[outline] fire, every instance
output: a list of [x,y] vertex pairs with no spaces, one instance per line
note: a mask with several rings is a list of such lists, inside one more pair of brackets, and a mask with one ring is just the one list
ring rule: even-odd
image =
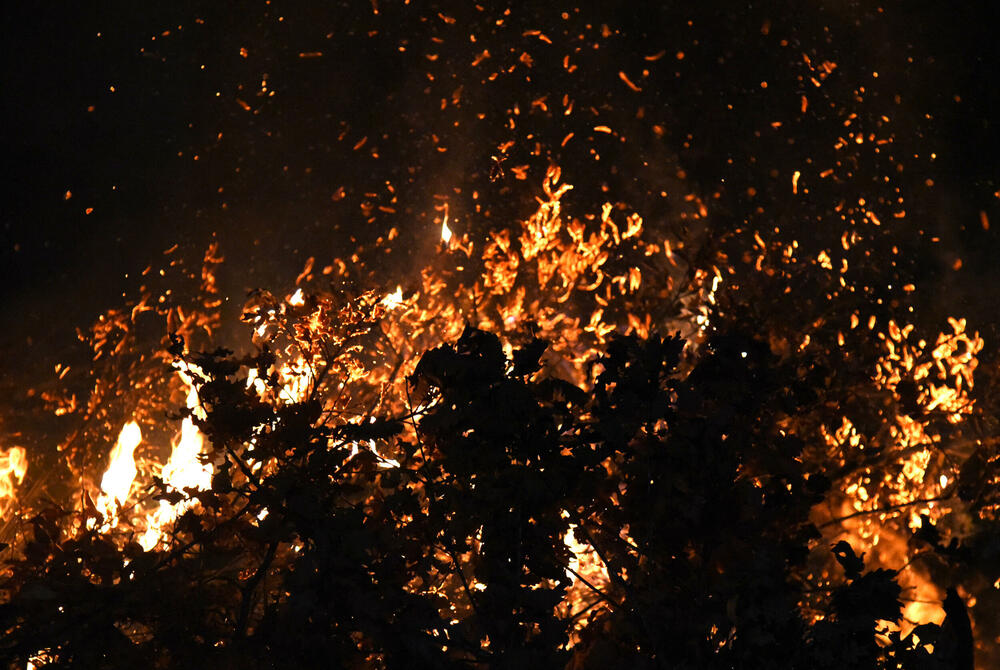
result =
[[[200,457],[204,444],[204,437],[195,424],[193,417],[204,418],[204,413],[200,406],[196,387],[190,374],[180,369],[179,375],[188,388],[186,405],[192,414],[183,419],[181,429],[175,440],[170,458],[161,470],[161,477],[168,490],[183,492],[187,489],[205,490],[210,487],[213,469],[210,464],[202,463]],[[172,504],[165,500],[160,500],[156,509],[146,516],[146,529],[141,535],[138,541],[141,546],[149,551],[165,540],[164,534],[170,524],[183,512],[193,505],[190,499]],[[190,371],[196,375],[198,371]]]
[[296,306],[302,306],[305,304],[305,300],[303,292],[301,288],[298,288],[287,300],[289,305]]
[[[189,488],[204,489],[209,486],[212,473],[212,468],[201,463],[198,459],[203,447],[204,437],[195,425],[191,416],[183,419],[181,430],[169,460],[164,466],[161,475],[165,483],[178,490]],[[197,391],[192,387],[188,397],[188,408],[197,411]]]
[[443,219],[441,227],[441,240],[446,246],[450,245],[453,235],[451,230],[448,225],[448,218],[447,211],[446,209]]
[[[648,228],[638,213],[624,213],[609,203],[593,215],[581,219],[568,214],[561,199],[574,187],[563,181],[560,168],[550,167],[544,178],[536,212],[513,229],[493,232],[485,240],[457,239],[450,229],[447,203],[440,205],[442,241],[449,254],[442,261],[481,271],[459,275],[430,265],[420,273],[418,286],[398,286],[390,294],[366,293],[351,301],[320,293],[308,297],[296,290],[295,302],[260,293],[245,310],[244,317],[255,331],[255,344],[283,354],[265,377],[257,368],[248,370],[246,384],[261,397],[285,404],[323,395],[315,392],[317,384],[333,385],[325,411],[330,416],[346,415],[350,424],[365,419],[375,406],[402,414],[419,414],[423,409],[410,406],[404,384],[423,351],[456,339],[467,324],[501,333],[508,354],[527,328],[549,341],[563,362],[558,373],[585,387],[591,382],[587,367],[613,332],[647,334],[655,327],[651,311],[665,299],[679,299],[689,312],[667,322],[668,328],[696,336],[707,328],[707,315],[725,286],[721,272],[696,271],[680,259],[688,241],[665,237]],[[571,553],[572,585],[560,611],[568,612],[580,628],[606,606],[591,587],[602,589],[611,583],[606,568],[594,549],[569,531],[564,540]],[[342,444],[352,456],[368,449],[384,469],[399,467],[399,461],[381,444],[369,440]],[[374,309],[379,324],[341,333],[334,324],[350,324],[356,313]],[[704,205],[691,198],[691,218],[702,216]],[[693,288],[683,277],[688,272],[695,277]],[[331,357],[330,349],[342,351],[338,357]],[[704,317],[695,324],[692,314]]]
[[4,451],[0,449],[0,516],[6,513],[8,502],[15,499],[15,487],[22,483],[27,471],[28,463],[25,448],[15,446]]
[[98,505],[106,517],[117,518],[117,514],[114,505],[123,506],[126,502],[137,473],[134,457],[134,451],[142,441],[141,429],[136,421],[130,421],[124,425],[109,456],[109,466],[102,477],[101,484],[102,495],[98,500]]
[[397,286],[395,291],[387,295],[381,300],[381,304],[390,310],[397,308],[402,307],[406,304],[403,295],[401,286]]
[[[900,400],[905,382],[912,390],[914,406],[906,412],[896,415],[885,436],[892,442],[893,452],[903,454],[892,472],[876,473],[869,470],[861,473],[845,487],[852,512],[863,512],[887,505],[904,510],[912,503],[916,504],[905,513],[910,529],[919,528],[921,515],[928,515],[935,520],[947,510],[932,501],[919,505],[920,499],[939,496],[956,473],[932,460],[932,447],[942,439],[931,427],[926,417],[940,414],[951,424],[959,424],[972,412],[973,402],[969,396],[974,384],[974,372],[977,366],[976,355],[982,350],[983,341],[978,333],[966,333],[966,321],[952,318],[948,322],[954,332],[939,334],[932,349],[925,340],[910,342],[913,325],[900,326],[890,320],[886,333],[878,333],[886,351],[876,365],[874,383]],[[852,451],[871,449],[848,416],[843,416],[841,425],[832,432],[825,429],[823,433],[827,443],[840,458]],[[876,520],[868,519],[863,536],[878,542],[878,530],[885,515]],[[852,315],[852,324],[858,321],[857,315]]]
[[[877,334],[885,351],[876,364],[873,379],[875,387],[901,404],[901,410],[892,418],[884,434],[864,436],[847,415],[839,427],[821,430],[833,458],[839,463],[883,450],[900,455],[886,469],[863,468],[844,482],[837,537],[845,537],[868,552],[874,564],[902,570],[898,581],[906,589],[903,634],[919,623],[941,623],[945,614],[939,604],[945,595],[920,563],[913,563],[912,534],[926,524],[933,525],[951,511],[953,502],[948,486],[958,475],[956,463],[942,457],[940,428],[934,426],[935,417],[950,425],[962,424],[971,413],[974,403],[969,394],[973,387],[978,354],[985,345],[978,333],[968,333],[965,319],[948,318],[951,332],[940,332],[931,346],[925,339],[911,338],[915,326],[888,321],[885,331]],[[850,328],[855,329],[861,320],[853,313]]]
[[[253,329],[253,344],[276,354],[269,368],[248,367],[244,384],[264,402],[287,406],[315,398],[323,399],[322,413],[332,422],[360,424],[381,410],[417,417],[424,408],[410,406],[404,385],[422,352],[455,339],[467,324],[500,334],[507,354],[529,333],[550,341],[559,367],[548,372],[586,388],[591,381],[587,367],[614,333],[678,330],[693,343],[705,334],[734,281],[716,266],[692,267],[689,241],[651,230],[639,215],[608,204],[588,217],[578,218],[567,212],[561,199],[573,186],[561,181],[561,170],[552,166],[545,176],[536,212],[513,229],[492,231],[484,240],[453,236],[447,205],[442,205],[440,260],[456,267],[428,268],[390,293],[371,291],[350,299],[322,292],[310,293],[307,267],[290,296],[256,295],[243,314]],[[829,531],[864,548],[877,564],[900,568],[911,555],[907,532],[926,520],[936,521],[949,509],[941,497],[957,473],[934,458],[938,434],[918,416],[899,414],[879,437],[900,457],[888,472],[870,468],[847,476],[840,484],[837,513],[849,518]],[[196,389],[204,373],[193,367],[177,371],[189,411],[173,441],[172,454],[162,466],[134,460],[143,435],[134,420],[123,426],[102,481],[99,508],[109,521],[101,530],[115,528],[137,480],[144,483],[157,473],[169,491],[186,495],[180,502],[136,500],[125,530],[147,551],[168,547],[172,525],[183,512],[198,507],[190,492],[211,488],[214,467],[203,460],[205,438],[196,425],[206,418]],[[958,425],[971,413],[976,354],[984,347],[980,335],[967,333],[965,320],[951,319],[952,333],[941,333],[932,344],[911,337],[915,327],[889,322],[878,343],[883,349],[871,378],[874,387],[897,402],[906,383],[916,384],[918,408]],[[597,551],[572,524],[562,540],[570,552],[570,587],[559,609],[579,631],[607,607],[606,595],[616,587]],[[817,427],[834,466],[875,446],[858,418],[845,413],[835,425]],[[927,603],[942,595],[932,581],[911,568],[901,579],[910,588],[906,616],[916,621],[940,620],[941,608]],[[370,451],[387,474],[401,465],[386,440],[331,441],[331,448],[346,448],[352,456]],[[806,338],[771,346],[775,352],[801,351],[811,344]],[[271,466],[250,458],[253,441],[237,446],[255,473]],[[691,198],[691,219],[704,215],[705,205]],[[827,251],[818,255],[821,268],[835,268]],[[680,315],[664,315],[661,304],[678,304]],[[868,316],[851,314],[849,333]],[[7,483],[25,475],[8,467]],[[794,244],[781,253],[786,260],[794,257]],[[347,264],[340,264],[339,276],[347,277]]]
[[[210,487],[213,470],[210,464],[201,463],[200,457],[205,439],[195,424],[194,418],[205,416],[199,405],[197,390],[192,377],[197,371],[178,370],[178,375],[187,386],[187,406],[192,414],[183,419],[181,428],[174,441],[171,455],[160,471],[160,476],[169,491],[183,492],[187,489],[205,490]],[[109,457],[109,465],[101,480],[101,493],[96,502],[97,509],[106,519],[101,531],[107,531],[119,524],[119,510],[125,506],[139,472],[135,460],[135,450],[142,442],[142,432],[137,422],[129,421],[123,427]],[[128,520],[134,528],[139,531],[138,541],[144,549],[151,550],[164,540],[164,533],[179,514],[192,506],[191,500],[182,500],[174,505],[162,499],[152,511]],[[140,508],[145,501],[137,501]]]
[[[972,527],[975,515],[1000,514],[1000,506],[971,504],[966,491],[972,478],[964,471],[974,455],[982,455],[981,486],[996,485],[996,443],[984,444],[987,431],[997,432],[995,387],[974,378],[983,341],[963,319],[952,318],[940,334],[912,315],[913,324],[887,319],[915,312],[914,282],[929,284],[947,271],[938,267],[950,240],[933,237],[937,224],[920,231],[908,227],[912,219],[934,220],[935,198],[916,206],[918,216],[898,222],[923,194],[910,177],[940,153],[946,157],[948,138],[940,133],[905,133],[906,128],[932,126],[938,96],[910,95],[926,50],[933,53],[940,45],[911,44],[916,59],[903,79],[860,57],[835,71],[840,33],[863,42],[865,35],[882,34],[883,19],[866,15],[850,30],[785,22],[783,27],[757,11],[719,29],[732,35],[744,56],[733,58],[724,45],[684,41],[713,32],[711,7],[706,13],[662,12],[653,17],[663,26],[638,26],[580,8],[559,14],[513,8],[500,15],[483,2],[467,12],[407,11],[398,18],[423,23],[417,32],[386,24],[382,16],[369,25],[356,11],[349,18],[352,46],[367,34],[371,41],[355,52],[379,56],[385,44],[393,56],[376,60],[407,69],[406,78],[372,75],[358,122],[350,104],[331,111],[321,135],[291,133],[280,108],[282,81],[275,81],[265,44],[236,45],[242,62],[252,69],[212,89],[222,105],[235,103],[251,114],[236,124],[190,120],[189,126],[218,129],[216,140],[200,131],[176,155],[186,161],[213,154],[212,160],[197,162],[199,172],[239,172],[235,183],[212,184],[218,194],[191,204],[187,211],[204,213],[209,205],[227,209],[253,187],[255,175],[272,175],[283,168],[265,163],[290,152],[250,152],[236,160],[232,151],[211,151],[225,139],[224,149],[245,136],[239,124],[252,124],[253,132],[284,137],[287,146],[303,140],[310,150],[284,168],[283,187],[256,194],[251,203],[228,210],[232,221],[270,195],[278,198],[265,206],[280,209],[289,190],[295,197],[294,213],[329,222],[330,236],[357,246],[340,259],[321,258],[314,274],[312,257],[291,285],[276,289],[275,295],[255,294],[244,315],[254,334],[246,349],[212,358],[212,348],[233,343],[212,338],[217,324],[200,312],[227,313],[210,273],[203,274],[205,294],[215,294],[192,310],[183,302],[184,288],[174,285],[163,295],[144,295],[141,302],[106,317],[93,330],[93,377],[114,379],[102,385],[65,384],[81,395],[56,407],[55,431],[65,431],[57,457],[70,463],[71,491],[79,485],[96,498],[100,528],[91,527],[87,538],[135,550],[133,542],[162,555],[148,557],[153,564],[178,564],[182,575],[206,555],[199,532],[176,522],[186,512],[199,514],[206,530],[214,517],[238,514],[231,527],[256,519],[278,527],[248,541],[253,559],[275,537],[267,560],[236,566],[234,579],[212,576],[195,586],[229,591],[239,597],[240,616],[212,612],[219,620],[238,619],[234,632],[217,645],[242,651],[266,648],[250,638],[261,615],[269,617],[296,596],[271,588],[272,560],[297,539],[281,525],[290,514],[282,506],[284,491],[309,490],[307,479],[294,469],[274,496],[260,484],[304,453],[317,455],[319,480],[353,485],[345,498],[358,518],[378,530],[390,513],[415,518],[437,502],[429,483],[437,473],[426,474],[419,468],[435,465],[433,421],[424,421],[431,399],[443,397],[444,386],[416,398],[426,380],[414,372],[423,353],[456,341],[464,328],[479,328],[496,336],[509,361],[496,354],[498,374],[529,384],[551,384],[554,399],[530,397],[526,404],[558,403],[564,416],[576,418],[581,414],[602,432],[621,433],[633,428],[605,427],[597,409],[602,396],[593,393],[599,368],[619,336],[677,333],[686,342],[680,364],[636,389],[638,405],[667,388],[660,404],[679,411],[651,428],[652,421],[641,425],[649,444],[632,435],[618,436],[629,449],[669,450],[677,445],[659,435],[689,437],[674,422],[686,405],[713,401],[707,424],[713,429],[729,417],[729,397],[689,398],[673,391],[684,382],[699,383],[699,376],[686,376],[702,362],[723,361],[735,371],[751,373],[761,389],[772,383],[771,371],[787,397],[753,416],[769,438],[761,454],[752,453],[741,466],[739,483],[755,482],[749,497],[768,495],[768,511],[786,504],[821,527],[825,537],[803,546],[813,555],[828,555],[826,540],[846,538],[867,555],[867,567],[906,568],[901,580],[910,580],[906,616],[914,621],[940,620],[941,608],[927,603],[941,600],[945,576],[922,574],[918,531],[939,524],[942,540],[966,541],[961,525]],[[559,609],[578,629],[610,613],[627,624],[621,630],[644,626],[642,607],[618,609],[616,600],[628,603],[622,569],[612,551],[604,552],[603,537],[588,531],[599,522],[609,541],[628,541],[628,489],[639,485],[601,488],[599,509],[586,518],[583,506],[559,520],[518,519],[518,543],[526,531],[555,539],[559,567],[544,574],[562,588],[566,583],[561,572],[568,557],[570,588]],[[440,556],[443,530],[425,553],[433,568],[412,590],[441,594],[460,625],[464,615],[445,577],[434,581],[454,564],[463,582],[462,567],[475,561],[475,553]],[[792,476],[774,467],[789,435],[805,446],[797,461],[810,476],[808,490],[763,486],[757,479],[761,474]],[[0,451],[0,517],[9,511],[28,468],[26,450],[14,447]],[[667,552],[668,561],[699,560],[697,568],[733,565],[728,555],[714,556],[712,542]],[[629,452],[617,447],[594,451],[585,466],[618,477]],[[749,346],[716,356],[698,346],[718,334],[727,337],[736,333],[762,345],[761,353]],[[156,355],[139,351],[137,331],[146,336],[170,332],[185,352],[203,350],[201,357],[165,347]],[[275,267],[288,254],[331,246],[316,239],[296,240],[293,235],[268,251]],[[310,72],[327,72],[319,57],[337,52],[337,43],[321,51],[310,51],[317,45],[302,43],[293,53],[310,60]],[[365,106],[387,102],[404,125],[370,123]],[[525,180],[536,183],[537,207],[522,220],[507,220],[507,213],[524,207]],[[693,504],[668,513],[695,515],[702,502],[680,477],[672,485]],[[657,551],[655,542],[639,542],[629,572],[642,574],[643,560]],[[77,179],[67,179],[57,193],[76,204],[88,189]],[[565,449],[566,463],[581,463],[577,455],[597,440],[585,435]],[[720,622],[737,610],[753,612],[745,603],[715,599]],[[144,312],[164,316],[166,328],[130,328]],[[637,360],[613,389],[624,397],[645,360]],[[563,170],[547,161],[562,161],[583,172],[577,188],[563,179]],[[371,560],[359,563],[374,576],[375,560],[406,569],[406,563],[370,551]],[[718,450],[738,454],[743,435],[727,431]],[[349,536],[334,533],[335,549],[356,565]],[[570,436],[571,420],[560,418],[550,430],[552,441]],[[512,486],[498,493],[502,503],[510,496],[512,512],[527,505]],[[157,280],[157,271],[147,268],[138,279],[127,266],[129,281],[145,286]],[[454,663],[491,665],[491,659],[477,650]],[[460,434],[474,449],[487,441],[479,428]],[[941,244],[930,269],[918,268],[930,243]],[[167,424],[153,425],[163,416],[183,402],[187,412]],[[330,564],[294,564],[303,580],[310,569],[321,575]],[[518,463],[532,476],[547,469],[527,457]],[[768,637],[752,629],[753,618],[731,637]],[[401,638],[397,647],[418,655],[423,651],[413,639]],[[407,266],[416,259],[415,246],[434,256],[425,265]],[[739,518],[724,504],[710,511],[727,521]],[[684,593],[677,583],[655,584],[660,594]],[[365,169],[340,171],[352,155],[365,162]],[[522,421],[524,414],[514,411],[501,415],[506,427]],[[841,571],[812,591],[829,594]],[[257,86],[244,75],[260,73],[259,65],[270,71]],[[419,246],[409,241],[419,221],[425,235]],[[183,369],[163,373],[172,358],[185,360]],[[504,143],[495,150],[474,146],[480,139]],[[82,515],[64,514],[57,523],[70,527]],[[289,504],[288,509],[312,521],[307,499],[301,511]],[[86,212],[102,215],[102,203],[84,203]],[[404,229],[397,247],[382,242],[400,235],[389,223]],[[281,231],[268,227],[261,240],[275,240]],[[978,211],[982,230],[990,228],[986,209]],[[595,203],[590,211],[572,211],[577,202]],[[190,365],[191,360],[213,360],[202,371]],[[748,69],[742,64],[756,52],[764,54]],[[243,282],[261,276],[262,268],[251,268]],[[371,0],[372,14],[385,14],[386,8]],[[133,625],[104,616],[118,630]],[[336,469],[348,454],[354,457],[350,468]],[[548,505],[546,511],[574,508],[568,503]],[[395,87],[383,101],[381,86],[387,82]],[[633,519],[635,535],[657,539],[655,530],[644,536]],[[670,656],[656,649],[656,662],[667,663]],[[486,585],[471,581],[466,590],[486,590]],[[650,497],[663,490],[649,478]],[[978,109],[973,99],[954,110]],[[807,70],[787,54],[802,54]],[[91,514],[90,497],[84,495],[81,506]],[[316,193],[322,194],[322,209],[314,211]],[[287,26],[296,23],[295,17],[276,17]],[[530,360],[538,341],[545,342],[538,356]],[[493,409],[509,398],[499,391]],[[383,279],[372,275],[388,268],[392,274]],[[368,658],[373,666],[382,661],[374,651]],[[714,469],[704,466],[705,479],[713,479]],[[484,487],[482,475],[467,488]],[[762,614],[773,607],[769,601],[759,604]],[[205,256],[206,266],[216,257],[214,250]],[[74,374],[84,366],[73,357]],[[394,497],[401,481],[409,488]],[[613,62],[624,53],[630,64]],[[706,429],[704,443],[717,439]],[[771,539],[750,537],[747,545]],[[347,640],[352,630],[335,630]],[[316,526],[333,516],[322,513]],[[152,497],[166,490],[166,501]],[[380,433],[382,420],[393,425]],[[642,202],[642,213],[629,209]],[[471,63],[472,75],[460,70]],[[406,539],[419,547],[420,537]],[[492,166],[483,160],[492,151]],[[501,644],[493,632],[493,648]]]
[[595,588],[605,592],[611,581],[606,566],[590,543],[579,541],[575,536],[576,524],[570,524],[563,542],[572,554],[567,572],[572,584],[565,599],[566,614],[575,620],[574,630],[582,630],[592,616],[608,606],[594,591]]

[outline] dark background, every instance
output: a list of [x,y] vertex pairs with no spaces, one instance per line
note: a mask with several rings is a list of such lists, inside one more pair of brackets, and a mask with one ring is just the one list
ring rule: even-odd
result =
[[[167,247],[196,260],[214,238],[228,259],[221,272],[223,292],[237,304],[246,290],[262,285],[284,291],[310,255],[322,263],[360,248],[375,283],[393,284],[426,261],[437,237],[434,205],[447,200],[455,229],[474,232],[530,213],[546,164],[556,161],[575,188],[570,204],[595,212],[604,200],[627,203],[654,225],[676,215],[682,196],[692,192],[709,203],[709,230],[726,230],[742,222],[814,226],[818,248],[840,236],[834,204],[845,198],[881,199],[885,220],[919,241],[908,261],[930,311],[969,316],[979,326],[994,319],[997,209],[997,56],[993,5],[985,2],[790,3],[585,3],[562,7],[549,2],[476,5],[466,2],[212,2],[7,3],[2,23],[4,181],[0,207],[0,325],[6,372],[50,364],[74,338],[73,331],[138,287],[137,275],[148,266],[160,267]],[[806,197],[791,194],[790,176],[795,169],[818,185],[814,172],[836,166],[838,181]],[[838,136],[858,128],[892,138],[892,146],[873,154],[871,142],[834,150]],[[837,66],[818,86],[809,81],[824,60]],[[373,246],[395,226],[400,235],[391,245]],[[905,218],[894,220],[895,197],[904,197]],[[523,182],[509,168],[521,165],[529,169]],[[564,95],[575,104],[565,116]],[[627,87],[622,71],[641,91]]]

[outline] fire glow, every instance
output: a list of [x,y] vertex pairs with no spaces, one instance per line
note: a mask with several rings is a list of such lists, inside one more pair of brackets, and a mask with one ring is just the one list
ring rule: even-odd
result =
[[[204,437],[194,423],[193,417],[205,416],[198,405],[199,401],[195,385],[189,373],[178,370],[178,376],[187,388],[187,408],[191,413],[182,420],[181,428],[174,440],[170,457],[159,469],[159,475],[169,491],[204,490],[211,486],[212,466],[200,461]],[[142,433],[139,424],[131,420],[122,427],[115,445],[109,455],[109,464],[101,479],[101,492],[95,503],[105,521],[101,528],[105,533],[119,524],[119,511],[127,507],[138,471],[135,461],[135,452],[142,442]],[[150,510],[131,510],[132,514],[145,514],[131,519],[130,523],[137,533],[137,542],[147,551],[151,551],[166,540],[165,534],[179,514],[191,507],[191,500],[183,500],[172,504],[163,499]]]
[[[928,326],[906,301],[917,292],[914,283],[870,286],[875,252],[900,259],[907,251],[883,243],[908,224],[902,200],[847,192],[851,160],[768,166],[773,194],[751,187],[737,197],[754,202],[754,216],[730,216],[721,188],[702,192],[677,168],[636,212],[605,182],[591,189],[604,203],[581,213],[571,175],[535,145],[503,141],[488,168],[492,195],[451,182],[412,220],[420,225],[415,265],[387,262],[381,275],[365,266],[363,256],[387,258],[397,229],[335,259],[310,257],[287,286],[250,292],[239,316],[248,336],[238,352],[217,348],[229,330],[214,273],[223,258],[213,242],[199,272],[178,268],[192,290],[150,288],[158,271],[147,266],[139,297],[104,314],[81,336],[93,365],[86,385],[38,394],[51,414],[72,425],[55,447],[69,493],[60,513],[44,510],[43,462],[19,445],[0,450],[0,518],[13,557],[30,550],[42,564],[59,553],[28,535],[85,541],[125,556],[111,571],[83,573],[82,580],[102,588],[129,582],[142,565],[171,566],[199,554],[204,530],[223,527],[224,565],[200,585],[223,593],[218,620],[230,629],[215,646],[239,649],[279,608],[301,597],[275,577],[284,568],[302,580],[331,566],[294,562],[324,542],[364,569],[342,591],[388,582],[373,566],[393,564],[400,591],[452,627],[432,630],[435,653],[457,645],[446,633],[460,631],[491,598],[513,612],[505,590],[532,590],[546,613],[566,625],[558,649],[569,659],[614,619],[637,631],[645,626],[629,591],[657,541],[626,513],[629,489],[683,495],[693,510],[704,503],[683,478],[630,477],[629,460],[667,446],[690,405],[705,413],[708,429],[678,438],[736,453],[727,479],[749,510],[800,506],[810,537],[789,542],[809,556],[783,577],[793,622],[807,630],[826,619],[832,592],[861,578],[841,544],[864,556],[864,571],[889,573],[903,589],[902,619],[882,619],[870,636],[886,649],[902,634],[924,649],[922,624],[944,622],[949,594],[970,609],[976,601],[971,580],[953,592],[934,561],[960,549],[968,526],[1000,518],[999,483],[980,392],[992,382],[978,358],[987,346],[976,325],[957,315]],[[445,496],[434,489],[444,481],[472,500],[495,482],[443,467],[449,445],[433,431],[458,433],[458,452],[489,444],[480,427],[456,430],[458,409],[474,393],[446,399],[444,385],[420,368],[427,352],[448,352],[473,331],[488,334],[499,377],[552,390],[552,425],[545,446],[600,473],[600,511],[575,502],[521,515],[518,485],[505,482],[497,495],[519,533],[544,535],[559,567],[547,573],[520,553],[506,560],[524,573],[497,588],[478,569],[509,548],[490,535],[489,522],[463,523],[452,511],[425,537],[404,537]],[[731,446],[745,437],[723,427],[738,399],[677,391],[708,360],[725,383],[744,374],[763,389],[780,368],[783,401],[752,415],[777,455]],[[427,550],[425,572],[367,547],[357,548],[339,526],[319,541],[298,529],[323,526],[330,509],[346,509],[360,524]],[[681,352],[650,385],[627,388],[627,373],[604,385],[612,350],[629,338]],[[743,553],[717,537],[674,545],[658,558],[689,567],[707,582],[731,580]],[[604,110],[578,104],[590,130],[565,133],[561,146],[603,141],[594,163],[622,154],[651,166],[627,125],[599,119]],[[598,401],[620,392],[634,409],[662,391],[660,404],[678,412],[642,423],[604,451]],[[825,213],[844,231],[812,238],[762,204],[778,192],[809,213],[832,183],[837,197]],[[714,653],[760,633],[733,612],[748,610],[740,597],[711,603],[719,621],[692,636]],[[833,151],[892,149],[888,118],[862,133],[858,119],[844,111]],[[549,467],[548,452],[527,453],[513,431],[496,459],[528,479]],[[802,54],[810,96],[793,99],[795,110],[815,109],[836,63]],[[535,204],[500,222],[485,200],[513,192],[505,181],[531,183]],[[385,193],[364,192],[364,222],[374,225],[378,214],[415,213],[386,180]],[[488,665],[505,632],[468,626],[473,644],[455,662]],[[577,102],[545,93],[527,108],[512,105],[505,133],[550,106],[569,118]],[[614,77],[627,96],[655,90],[648,70],[637,67]],[[379,643],[349,632],[365,667],[383,667]],[[340,139],[378,159],[377,139],[345,127]],[[698,53],[663,50],[640,61],[685,67]],[[115,631],[138,645],[151,634],[145,623],[114,620]],[[309,494],[333,482],[339,499],[324,509]],[[501,56],[479,46],[472,68],[492,66]],[[487,400],[499,407],[517,393],[499,383]],[[538,62],[526,50],[495,77]],[[264,75],[259,98],[266,102],[281,88]],[[710,474],[715,463],[698,452],[684,456]],[[184,265],[171,248],[159,276]],[[502,418],[509,425],[528,413],[521,404]],[[32,645],[38,665],[59,657]],[[154,354],[142,338],[166,332]],[[551,46],[544,32],[528,30],[522,35]],[[637,356],[624,365],[632,373],[649,362]],[[440,107],[459,107],[461,86]],[[635,652],[666,659],[654,644]],[[683,504],[668,513],[700,518]],[[241,114],[262,111],[240,98]],[[434,153],[452,156],[438,135]],[[652,133],[659,138],[672,132],[657,122]],[[579,50],[561,66],[572,74]],[[324,52],[302,51],[314,65]],[[341,185],[332,202],[351,197]]]
[[20,447],[12,447],[4,451],[0,449],[0,517],[7,512],[8,501],[16,497],[16,487],[22,483],[27,472],[28,464],[25,448]]
[[[478,327],[513,333],[528,318],[572,365],[564,372],[584,385],[588,381],[581,365],[591,360],[610,334],[627,329],[646,335],[654,323],[643,309],[644,274],[633,266],[616,270],[612,263],[621,244],[637,244],[641,258],[655,259],[686,315],[674,325],[696,341],[708,326],[708,315],[724,285],[720,272],[692,272],[689,286],[674,284],[678,267],[674,252],[685,247],[682,239],[646,239],[642,219],[634,214],[616,224],[609,206],[600,213],[598,230],[590,233],[579,219],[564,220],[559,200],[572,186],[560,182],[560,170],[552,169],[543,182],[545,197],[535,215],[524,221],[516,251],[507,233],[498,233],[484,243],[478,260],[475,242],[454,240],[444,215],[441,241],[473,262],[482,262],[483,272],[473,285],[452,286],[430,266],[421,273],[421,287],[362,298],[380,312],[381,333],[387,345],[373,362],[357,361],[342,370],[341,389],[357,385],[381,389],[376,404],[397,408],[405,395],[401,380],[412,371],[418,353],[454,338],[471,316],[464,297],[474,295]],[[101,480],[97,506],[105,518],[102,531],[112,533],[122,513],[127,514],[134,538],[148,552],[168,545],[171,523],[196,504],[189,493],[210,488],[214,468],[201,460],[204,440],[194,421],[204,418],[198,394],[200,371],[180,369],[176,377],[185,392],[187,413],[173,442],[172,453],[162,467],[154,463],[141,478],[157,473],[167,488],[184,498],[177,502],[136,500],[136,451],[143,443],[142,430],[134,420],[123,425]],[[952,320],[954,335],[940,335],[933,347],[908,342],[912,327],[900,328],[890,321],[886,335],[878,335],[887,347],[874,381],[890,392],[906,377],[924,385],[919,401],[925,411],[947,412],[952,422],[961,421],[972,405],[967,396],[982,339],[966,334],[964,321]],[[278,346],[281,320],[291,317],[296,325],[283,349],[293,354],[270,370],[278,384],[272,387],[251,368],[245,383],[263,399],[273,396],[285,405],[304,401],[316,386],[315,372],[329,363],[317,337],[334,305],[328,298],[309,295],[300,287],[284,301],[262,300],[250,319],[258,346]],[[926,449],[914,451],[913,446],[932,445],[935,438],[922,432],[922,425],[903,415],[894,431],[901,450],[911,454],[896,475],[887,473],[878,481],[864,477],[846,485],[841,502],[846,513],[872,511],[887,503],[906,512],[910,527],[919,524],[922,515],[935,519],[943,509],[932,502],[923,507],[912,505],[922,497],[939,496],[954,472],[931,469]],[[571,527],[564,540],[573,555],[570,567],[571,588],[562,609],[568,613],[590,611],[576,619],[580,628],[605,605],[593,601],[592,589],[609,584],[607,568],[589,544],[576,538]],[[907,550],[882,529],[889,515],[865,515],[843,527],[842,535],[871,548],[879,546],[884,563],[900,562]],[[842,425],[825,435],[834,454],[864,447],[846,416]],[[400,467],[397,459],[381,454],[375,441],[348,444],[353,457],[362,449],[372,452],[384,468]],[[7,457],[11,483],[22,480],[27,466],[22,451],[11,450]],[[913,604],[906,609],[906,616],[940,621],[940,611]],[[920,577],[911,584],[922,595],[935,594]],[[590,302],[590,311],[570,312]]]

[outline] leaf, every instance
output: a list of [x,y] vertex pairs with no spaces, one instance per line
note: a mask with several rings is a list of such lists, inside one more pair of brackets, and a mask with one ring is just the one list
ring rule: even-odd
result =
[[833,606],[839,618],[852,618],[871,623],[878,619],[893,621],[899,621],[902,604],[899,599],[902,589],[894,580],[898,573],[892,570],[879,569],[864,574],[836,592],[833,599]]
[[549,345],[547,341],[535,337],[528,345],[513,352],[513,375],[517,377],[524,377],[537,371],[541,368],[540,359]]
[[852,580],[858,578],[864,568],[864,563],[862,558],[857,556],[850,544],[842,540],[832,547],[834,555],[839,563],[844,568],[847,578]]

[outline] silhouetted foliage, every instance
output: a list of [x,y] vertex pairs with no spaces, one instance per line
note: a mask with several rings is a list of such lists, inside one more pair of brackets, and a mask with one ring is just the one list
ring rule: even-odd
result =
[[[590,394],[543,371],[544,343],[534,340],[508,358],[497,336],[469,327],[457,342],[426,352],[406,384],[413,408],[404,416],[365,416],[358,422],[333,418],[318,396],[294,403],[266,402],[245,382],[248,370],[268,370],[273,355],[238,358],[225,350],[187,355],[179,342],[172,352],[201,371],[196,380],[205,417],[196,423],[209,440],[205,457],[216,468],[210,490],[185,492],[199,503],[179,517],[166,544],[146,552],[123,531],[102,534],[96,508],[73,513],[54,504],[34,516],[24,554],[8,559],[2,585],[7,596],[0,610],[0,651],[10,667],[23,667],[32,656],[36,667],[403,668],[938,668],[971,667],[972,640],[969,619],[958,595],[950,591],[944,626],[926,624],[904,638],[883,625],[901,620],[900,588],[892,570],[869,570],[847,542],[823,548],[809,512],[829,488],[828,477],[805,466],[802,442],[780,429],[781,417],[812,410],[819,397],[764,345],[745,332],[717,335],[683,374],[684,341],[676,337],[616,336],[592,366],[594,385]],[[564,537],[572,525],[577,539],[591,545],[607,569],[607,585],[590,584],[587,624],[574,631],[579,614],[558,608],[576,575]],[[809,619],[801,611],[807,587],[800,570],[816,548],[840,561],[844,579],[821,599],[822,616]],[[171,501],[185,497],[160,485],[154,493]]]

